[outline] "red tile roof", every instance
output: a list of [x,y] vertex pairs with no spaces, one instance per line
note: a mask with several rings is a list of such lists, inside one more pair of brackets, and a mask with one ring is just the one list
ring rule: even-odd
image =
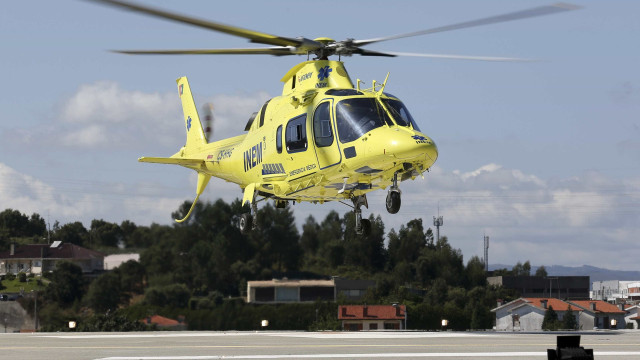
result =
[[[547,308],[552,307],[554,311],[566,311],[570,304],[559,299],[555,298],[524,298],[528,303],[541,309],[546,309],[542,305],[542,301],[545,300],[547,301]],[[579,310],[576,306],[571,306],[573,312]]]
[[591,304],[594,303],[596,304],[596,312],[603,313],[621,314],[625,314],[626,312],[618,308],[618,306],[611,304],[601,300],[575,300],[570,302],[579,306],[586,310],[591,311]]
[[20,245],[15,247],[14,255],[10,255],[10,250],[0,252],[0,259],[86,259],[101,258],[105,257],[102,253],[73,244],[69,243],[64,243],[54,248],[46,244],[40,244]]
[[169,327],[182,325],[179,321],[168,318],[158,315],[153,315],[153,316],[140,320],[142,322],[146,324],[155,324],[160,327]]
[[405,316],[406,309],[406,305],[398,305],[398,309],[391,305],[345,305],[339,306],[338,313],[338,319],[341,320],[403,320]]

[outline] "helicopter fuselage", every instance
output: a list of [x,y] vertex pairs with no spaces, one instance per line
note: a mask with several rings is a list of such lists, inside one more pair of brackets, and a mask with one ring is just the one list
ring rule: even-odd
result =
[[399,99],[382,91],[385,84],[366,90],[355,88],[341,61],[306,61],[293,68],[282,80],[285,84],[282,95],[269,100],[246,125],[247,134],[206,144],[198,149],[190,149],[188,157],[204,159],[204,164],[184,166],[238,184],[243,189],[252,184],[260,195],[278,200],[289,200],[319,202],[349,199],[377,189],[384,189],[393,184],[394,173],[400,181],[414,178],[429,169],[437,159],[437,147],[431,138],[422,133],[406,108]]

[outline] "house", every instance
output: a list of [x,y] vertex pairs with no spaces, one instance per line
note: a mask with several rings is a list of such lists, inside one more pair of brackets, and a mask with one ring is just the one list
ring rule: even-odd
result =
[[588,330],[595,328],[605,329],[625,327],[625,311],[604,301],[584,300],[570,300],[565,301],[553,298],[520,298],[505,304],[500,304],[497,308],[490,310],[496,314],[496,331],[541,331],[545,313],[550,306],[558,314],[558,320],[562,321],[569,307],[576,318],[579,329]]
[[[520,298],[505,304],[500,304],[497,308],[490,310],[496,314],[496,330],[501,331],[538,331],[542,330],[542,324],[545,313],[549,307],[552,307],[557,314],[559,320],[562,320],[569,306],[569,304],[561,300],[553,298]],[[574,305],[571,312],[578,318],[578,311]]]
[[551,277],[531,276],[491,276],[487,278],[488,284],[505,288],[516,290],[523,298],[547,298],[570,299],[585,299],[589,298],[589,276],[555,276]]
[[62,243],[57,241],[50,245],[44,244],[17,245],[12,243],[8,251],[0,252],[0,274],[12,273],[16,274],[20,272],[39,274],[55,270],[57,263],[61,261],[69,261],[81,267],[84,273],[90,273],[96,271],[102,271],[104,268],[104,254],[70,243]]
[[341,321],[343,330],[351,331],[368,330],[378,330],[382,329],[389,330],[400,330],[406,328],[407,314],[405,305],[397,305],[341,305],[338,309],[338,320]]
[[348,280],[336,278],[328,280],[297,280],[284,278],[261,281],[247,281],[247,303],[276,303],[299,302],[311,302],[319,300],[324,301],[336,301],[338,295],[348,300],[360,300],[367,290],[367,289],[375,286],[375,281],[369,280]]
[[581,310],[578,320],[581,329],[587,330],[596,328],[603,329],[624,329],[626,325],[625,320],[626,312],[618,306],[603,301],[591,300],[574,300],[566,302],[572,305],[578,306]]

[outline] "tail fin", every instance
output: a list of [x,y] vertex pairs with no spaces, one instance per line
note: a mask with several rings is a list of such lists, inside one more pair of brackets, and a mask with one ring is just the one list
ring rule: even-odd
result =
[[182,77],[176,80],[178,87],[180,97],[182,102],[187,138],[185,148],[185,153],[190,153],[206,144],[207,142],[202,126],[193,98],[187,78],[188,77]]

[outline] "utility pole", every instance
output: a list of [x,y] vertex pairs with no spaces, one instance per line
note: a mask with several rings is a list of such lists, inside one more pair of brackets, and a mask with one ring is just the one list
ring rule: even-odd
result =
[[489,236],[485,235],[484,238],[484,255],[485,267],[485,271],[488,272],[488,262],[489,264],[488,258],[489,240]]

